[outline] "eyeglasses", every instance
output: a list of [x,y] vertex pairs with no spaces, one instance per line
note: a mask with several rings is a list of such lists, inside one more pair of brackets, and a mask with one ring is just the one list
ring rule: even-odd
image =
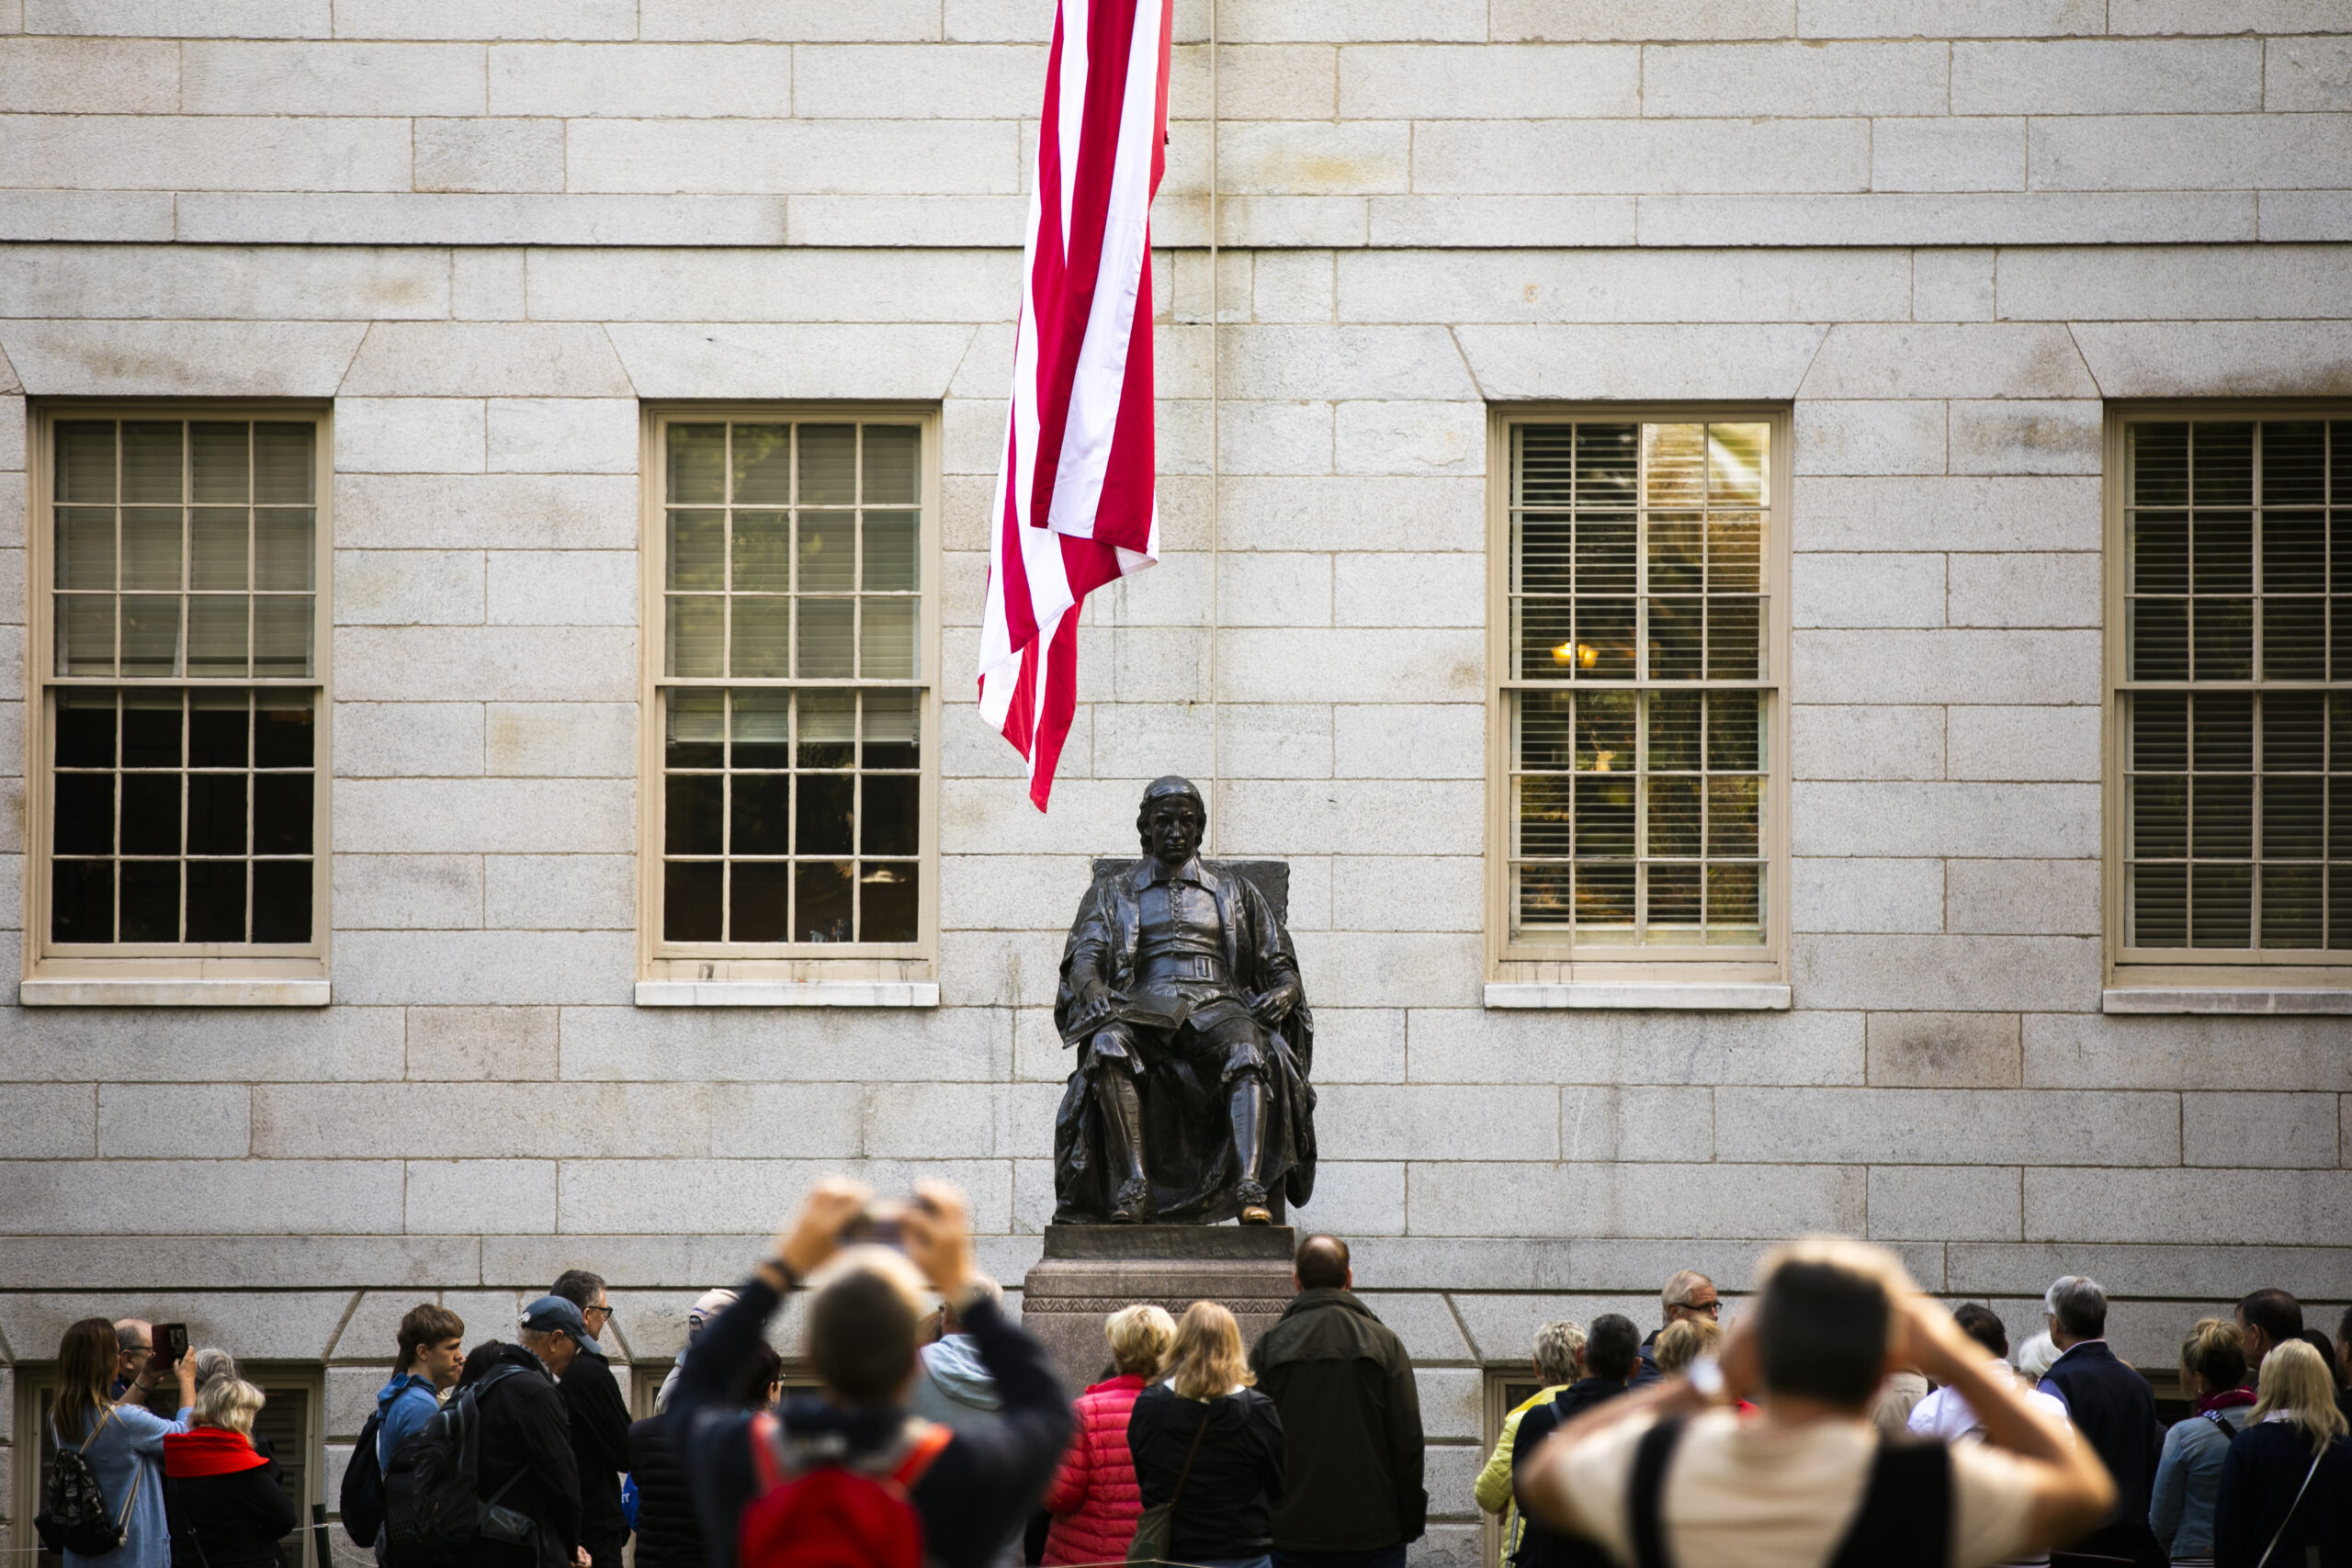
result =
[[1673,1304],[1686,1311],[1703,1314],[1712,1317],[1720,1318],[1722,1304],[1719,1300],[1703,1303],[1678,1303]]
[[583,1317],[592,1315],[609,1321],[613,1314],[613,1309],[608,1305],[598,1304],[583,1308]]

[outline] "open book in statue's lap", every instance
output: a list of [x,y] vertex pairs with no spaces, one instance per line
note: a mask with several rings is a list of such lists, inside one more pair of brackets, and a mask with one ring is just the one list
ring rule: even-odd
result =
[[1311,1194],[1314,1170],[1312,1028],[1291,942],[1272,905],[1254,885],[1197,857],[1206,809],[1191,782],[1168,776],[1147,789],[1137,824],[1146,857],[1128,868],[1098,877],[1082,902],[1066,948],[1055,1017],[1062,1037],[1080,1055],[1056,1122],[1057,1224],[1270,1222],[1275,1197],[1304,1204]]

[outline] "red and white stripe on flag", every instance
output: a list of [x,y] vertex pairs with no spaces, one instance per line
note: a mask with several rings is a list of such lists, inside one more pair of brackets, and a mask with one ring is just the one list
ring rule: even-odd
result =
[[1087,592],[1156,562],[1159,546],[1156,509],[1149,207],[1163,173],[1172,0],[1057,0],[1025,245],[1014,377],[992,518],[989,574],[979,660],[979,710],[1027,759],[1031,801],[1044,810],[1075,708],[1077,620]]

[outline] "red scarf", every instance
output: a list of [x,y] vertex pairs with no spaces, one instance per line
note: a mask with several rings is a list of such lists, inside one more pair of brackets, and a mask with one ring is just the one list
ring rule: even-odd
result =
[[2256,1402],[2254,1392],[2244,1388],[2233,1388],[2206,1396],[2198,1404],[2198,1415],[2216,1410],[2249,1406]]
[[201,1427],[188,1432],[167,1434],[164,1440],[165,1475],[172,1478],[194,1478],[232,1474],[264,1466],[267,1461],[254,1450],[247,1436],[231,1429]]

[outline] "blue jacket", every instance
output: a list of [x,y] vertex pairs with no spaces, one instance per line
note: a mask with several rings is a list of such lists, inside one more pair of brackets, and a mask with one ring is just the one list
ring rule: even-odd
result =
[[2211,1556],[2213,1551],[2213,1510],[2233,1435],[2246,1426],[2248,1410],[2242,1406],[2214,1412],[2229,1423],[2225,1427],[2201,1413],[2175,1424],[2166,1434],[2154,1484],[2149,1525],[2172,1559]]
[[434,1383],[420,1375],[396,1373],[376,1396],[380,1424],[377,1440],[379,1466],[385,1469],[401,1442],[422,1429],[440,1407]]
[[164,1491],[163,1439],[168,1434],[190,1430],[192,1412],[184,1407],[168,1422],[138,1403],[115,1405],[110,1420],[102,1413],[84,1442],[68,1445],[51,1427],[62,1446],[78,1448],[90,1466],[111,1512],[124,1516],[127,1532],[123,1544],[111,1552],[91,1558],[71,1551],[62,1553],[66,1568],[169,1568],[171,1543]]

